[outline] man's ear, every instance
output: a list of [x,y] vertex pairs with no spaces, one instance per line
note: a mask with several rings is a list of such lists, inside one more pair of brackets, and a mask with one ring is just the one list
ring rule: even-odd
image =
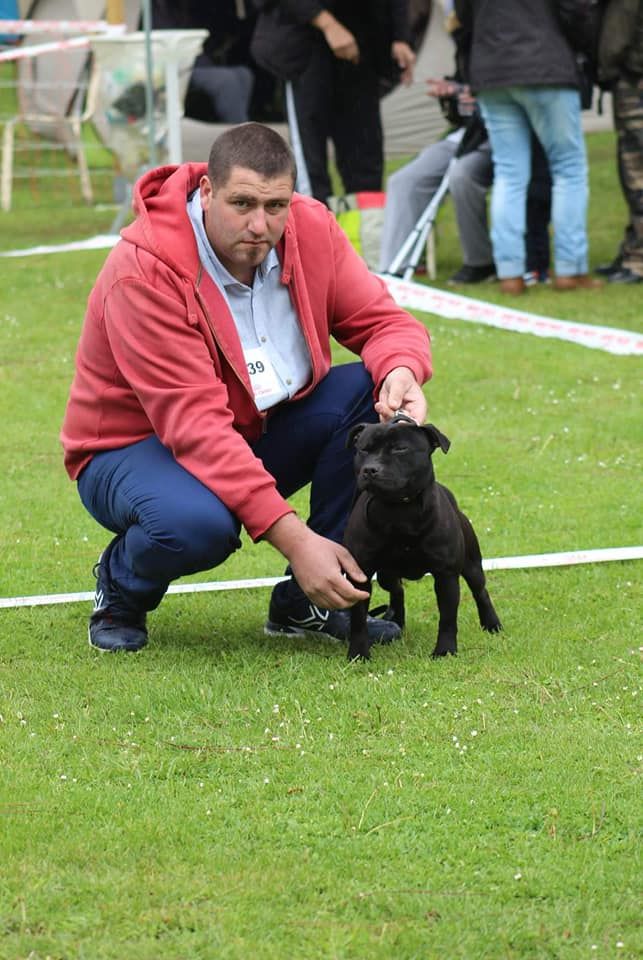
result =
[[346,448],[354,446],[358,437],[368,424],[364,423],[356,425],[352,427],[347,436],[346,444]]
[[446,454],[450,447],[450,441],[445,435],[441,433],[435,425],[431,424],[426,424],[420,427],[427,437],[430,447],[430,455],[438,447]]

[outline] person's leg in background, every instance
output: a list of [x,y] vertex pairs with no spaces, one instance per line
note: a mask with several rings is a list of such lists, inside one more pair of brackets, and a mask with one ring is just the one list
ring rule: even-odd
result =
[[621,247],[621,263],[617,270],[607,271],[606,276],[610,283],[638,283],[643,281],[643,78],[631,81],[621,76],[613,89],[614,119],[618,139],[617,144],[618,168],[622,191],[629,210],[629,220]]
[[501,289],[508,294],[524,292],[526,211],[526,198],[531,166],[531,131],[525,111],[515,98],[515,87],[480,92],[478,99],[489,137],[493,161],[493,181],[491,207],[491,238],[497,274],[501,282]]
[[550,247],[549,226],[551,215],[551,180],[547,159],[541,144],[536,136],[532,131],[532,152],[531,175],[527,194],[526,257],[526,267],[525,282],[529,286],[542,282],[548,282],[550,263]]
[[193,68],[186,97],[186,110],[190,97],[206,97],[208,101],[215,121],[226,123],[240,123],[249,121],[249,110],[254,81],[253,73],[246,65],[221,66],[212,64],[206,56],[203,62],[199,62],[200,57]]
[[591,288],[600,286],[599,282],[588,276],[588,248],[587,225],[588,183],[586,152],[580,113],[580,97],[577,90],[570,88],[540,87],[519,87],[517,96],[546,154],[552,180],[552,208],[551,213],[554,237],[554,255],[555,277],[553,287],[559,290],[570,290],[578,287]]
[[487,210],[487,195],[493,181],[493,168],[490,145],[488,139],[475,149],[458,157],[450,170],[449,183],[463,256],[463,266],[447,281],[452,285],[463,283],[477,283],[496,278],[496,273],[489,230]]
[[292,87],[295,109],[303,153],[312,190],[312,195],[323,203],[332,192],[328,168],[328,140],[331,134],[332,116],[332,94],[334,79],[334,64],[335,58],[323,37],[315,37],[311,50],[310,61],[304,72],[292,80]]
[[[390,175],[386,185],[386,202],[382,232],[380,258],[380,271],[385,273],[438,188],[457,149],[458,141],[447,138],[429,145],[413,160]],[[406,267],[406,262],[400,265],[400,272]]]
[[330,135],[334,145],[336,165],[342,181],[345,193],[382,190],[384,165],[383,148],[383,134],[380,109],[379,78],[374,65],[366,58],[357,64],[335,59],[334,68]]

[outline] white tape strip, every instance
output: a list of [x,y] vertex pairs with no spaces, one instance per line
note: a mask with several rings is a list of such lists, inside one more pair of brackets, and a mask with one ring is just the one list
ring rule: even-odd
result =
[[400,306],[432,313],[442,317],[458,319],[543,337],[559,339],[621,355],[643,354],[643,334],[617,328],[564,321],[525,312],[452,293],[421,284],[401,280],[384,275],[382,276],[395,300]]
[[45,254],[64,252],[70,252],[86,250],[107,249],[113,247],[120,238],[120,235],[110,234],[105,235],[97,235],[86,240],[78,241],[55,245],[42,245],[34,247],[0,252],[0,257],[15,258]]
[[[540,567],[564,566],[605,562],[643,559],[643,546],[609,548],[580,551],[486,559],[483,563],[484,570],[525,569]],[[181,594],[271,587],[285,579],[284,577],[271,577],[251,580],[235,580],[171,585],[167,591],[171,594]],[[9,598],[0,598],[0,608],[11,608],[61,604],[93,600],[94,592],[26,596]]]
[[50,33],[62,35],[71,35],[85,33],[96,33],[117,34],[126,31],[126,24],[111,24],[104,20],[93,21],[89,20],[22,20],[0,19],[0,34],[9,35],[18,35],[23,36],[44,33]]

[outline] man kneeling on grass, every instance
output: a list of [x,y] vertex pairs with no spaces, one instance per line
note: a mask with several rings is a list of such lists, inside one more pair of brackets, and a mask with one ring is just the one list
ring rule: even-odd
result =
[[[220,565],[238,547],[241,524],[253,540],[266,539],[287,559],[290,577],[273,589],[265,631],[270,634],[320,633],[344,640],[349,631],[347,608],[367,596],[343,575],[359,582],[365,576],[341,542],[354,491],[352,453],[346,449],[346,436],[355,423],[390,419],[399,407],[422,423],[427,413],[422,385],[431,375],[429,338],[421,323],[396,306],[382,282],[368,271],[323,203],[293,193],[297,168],[287,142],[265,125],[250,123],[230,128],[213,143],[208,164],[185,164],[148,171],[135,185],[135,218],[106,260],[91,293],[76,358],[76,369],[61,435],[67,471],[77,485],[83,505],[100,524],[115,534],[96,565],[96,600],[89,624],[89,643],[102,650],[138,651],[147,642],[146,613],[158,606],[171,580]],[[285,498],[311,482],[309,520],[299,519]],[[373,642],[392,640],[400,631],[394,623],[370,619],[368,632]],[[330,335],[362,359],[331,368]]]

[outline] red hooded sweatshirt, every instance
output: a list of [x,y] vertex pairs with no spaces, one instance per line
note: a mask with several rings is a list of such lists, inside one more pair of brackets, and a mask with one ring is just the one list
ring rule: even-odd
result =
[[[152,169],[137,182],[134,195],[135,221],[122,231],[121,238],[109,255],[92,289],[76,356],[76,369],[61,433],[67,471],[74,480],[95,453],[132,444],[155,434],[181,465],[218,496],[255,540],[292,508],[277,491],[274,480],[248,445],[260,436],[269,412],[257,411],[240,341],[232,316],[216,285],[202,268],[185,203],[207,170],[205,163]],[[331,362],[330,336],[361,357],[377,388],[389,371],[398,366],[410,367],[420,384],[431,377],[429,336],[422,325],[394,303],[383,282],[370,273],[325,205],[295,193],[278,253],[284,282],[288,287],[311,357],[312,379],[295,399],[308,394],[328,372]]]

